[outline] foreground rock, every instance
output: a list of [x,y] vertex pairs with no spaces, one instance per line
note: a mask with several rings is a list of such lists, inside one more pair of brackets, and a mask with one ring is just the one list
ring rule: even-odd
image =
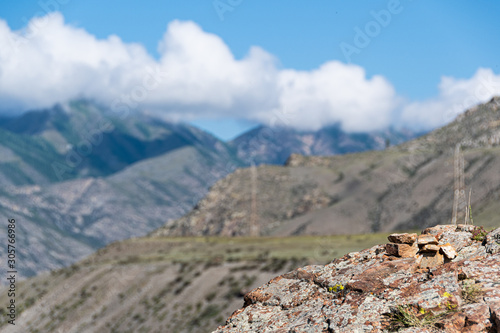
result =
[[[350,253],[325,266],[307,266],[274,278],[265,285],[246,294],[244,306],[233,313],[224,326],[218,328],[215,333],[244,332],[385,332],[389,331],[416,332],[500,332],[500,228],[491,232],[481,240],[472,240],[473,226],[438,226],[427,229],[417,238],[412,235],[390,235],[391,245],[378,245],[360,252]],[[413,251],[403,251],[407,257],[399,255],[399,251],[394,250],[399,243],[416,251],[412,256]]]

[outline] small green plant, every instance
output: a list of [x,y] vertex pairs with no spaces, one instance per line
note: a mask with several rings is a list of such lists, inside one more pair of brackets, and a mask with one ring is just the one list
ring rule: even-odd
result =
[[437,320],[437,316],[433,315],[432,311],[413,305],[408,305],[398,305],[388,314],[390,321],[390,326],[391,330],[398,330],[402,328],[415,327],[420,328],[434,325]]
[[468,204],[465,209],[465,222],[466,226],[467,224],[474,225],[474,223],[472,215],[471,202],[471,198],[472,188],[470,188],[469,195]]
[[396,331],[402,328],[415,327],[419,328],[437,325],[441,319],[449,313],[457,311],[457,305],[447,300],[453,296],[448,292],[444,292],[441,296],[445,298],[446,302],[438,304],[438,307],[445,311],[439,311],[439,313],[435,314],[430,310],[424,308],[417,305],[407,305],[409,304],[398,305],[392,309],[390,313],[385,315],[389,317],[390,323],[390,329]]
[[335,286],[331,287],[328,288],[329,292],[335,292],[344,290],[344,286],[341,284],[336,284]]
[[467,211],[469,215],[468,217],[469,219],[470,224],[473,225],[474,225],[474,223],[472,215],[472,211],[470,203],[470,200],[469,202],[468,211]]
[[463,287],[462,290],[462,297],[466,304],[474,303],[478,301],[479,299],[483,294],[484,293],[481,287],[474,282],[472,281],[464,281]]
[[343,285],[341,284],[336,284],[335,286],[331,287],[328,288],[328,291],[332,293],[336,293],[342,297],[344,296],[344,289],[345,289]]
[[447,301],[444,305],[446,307],[447,311],[448,312],[455,311],[457,307],[457,305]]
[[335,179],[335,184],[339,183],[343,180],[345,176],[343,172],[342,171],[338,173],[338,176],[336,180]]
[[[446,301],[444,304],[440,303],[438,305],[440,308],[443,304],[446,309],[446,313],[453,312],[451,311],[456,311],[457,307],[457,305],[447,300]],[[453,296],[448,292],[444,292],[441,296],[445,298],[450,298]]]
[[483,242],[488,232],[481,226],[478,227],[477,228],[476,226],[472,232],[472,240]]

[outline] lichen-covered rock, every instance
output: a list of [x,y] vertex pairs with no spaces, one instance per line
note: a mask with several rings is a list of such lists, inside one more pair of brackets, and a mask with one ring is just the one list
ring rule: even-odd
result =
[[438,238],[444,233],[448,234],[457,230],[457,226],[455,225],[437,225],[437,226],[424,229],[421,234],[425,235],[428,234],[433,235]]
[[423,246],[429,244],[438,244],[438,239],[435,237],[436,236],[423,234],[418,236],[417,242],[419,246]]
[[413,246],[406,244],[387,243],[389,244],[386,244],[386,251],[388,254],[396,256],[405,258],[409,257],[413,257],[417,254],[418,250],[419,250],[417,246]]
[[457,255],[455,248],[450,244],[448,243],[439,246],[441,251],[445,256],[446,258],[451,260],[455,258]]
[[495,230],[494,230],[487,235],[486,238],[486,243],[485,247],[487,252],[491,254],[497,253],[500,252],[500,228]]
[[439,239],[439,243],[440,245],[451,244],[456,251],[460,251],[461,249],[466,247],[470,245],[474,242],[472,239],[472,233],[471,233],[467,231],[455,231],[457,232],[446,233],[441,235]]
[[415,233],[410,233],[412,234],[406,233],[398,234],[392,234],[388,236],[388,240],[393,243],[402,244],[406,244],[410,245],[414,244],[417,238],[417,234]]
[[441,249],[440,248],[438,245],[432,244],[426,244],[419,250],[422,252],[437,252]]
[[431,268],[436,267],[443,264],[444,262],[444,257],[442,254],[435,252],[425,252],[423,253],[422,254],[422,259],[420,262],[419,267],[422,268]]
[[473,232],[476,227],[476,226],[469,224],[458,224],[456,227],[456,231],[460,231]]
[[[244,307],[236,311],[215,333],[259,332],[381,332],[394,330],[397,311],[415,310],[417,318],[434,318],[426,327],[400,327],[402,332],[500,332],[500,258],[495,235],[500,234],[500,228],[487,235],[485,242],[472,241],[457,251],[457,256],[452,261],[444,251],[420,253],[413,257],[403,258],[389,255],[385,252],[386,246],[377,246],[360,252],[349,254],[324,266],[307,266],[277,277],[246,295]],[[429,236],[436,237],[440,244],[442,239],[463,239],[462,233],[470,232],[448,226],[439,230],[435,229],[428,232]],[[422,267],[424,260],[435,260],[436,265]],[[474,284],[474,289],[465,287],[471,280]],[[474,290],[477,294],[466,295]]]

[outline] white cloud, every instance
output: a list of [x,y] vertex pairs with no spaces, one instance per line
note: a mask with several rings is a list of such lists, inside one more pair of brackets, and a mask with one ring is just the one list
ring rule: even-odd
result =
[[238,116],[247,117],[257,108],[268,107],[277,103],[276,77],[277,73],[275,64],[276,60],[262,49],[253,47],[245,58],[241,60],[236,60],[227,46],[218,36],[204,32],[195,23],[175,21],[169,24],[168,29],[160,45],[161,58],[159,62],[160,67],[165,76],[158,88],[151,91],[149,101],[155,103],[157,107],[165,109],[177,118],[186,118],[226,116]]
[[396,106],[397,99],[393,87],[382,76],[375,76],[368,80],[363,69],[359,66],[347,65],[336,61],[332,61],[325,64],[318,69],[310,72],[290,70],[281,71],[279,77],[279,85],[281,90],[280,99],[280,112],[285,112],[290,115],[287,119],[292,126],[307,129],[318,129],[326,125],[338,122],[342,123],[344,129],[348,131],[360,131],[384,128],[390,124],[392,111]]
[[138,75],[144,71],[145,67],[154,65],[154,61],[147,53],[143,47],[137,44],[125,44],[115,35],[103,40],[98,40],[84,30],[75,28],[65,24],[61,15],[55,12],[44,17],[31,19],[27,32],[14,32],[9,29],[4,21],[0,21],[0,42],[3,47],[0,56],[0,98],[3,109],[21,109],[51,106],[55,103],[78,97],[86,97],[106,100],[122,91],[125,87],[135,84]]
[[442,77],[439,87],[439,96],[430,100],[408,103],[403,109],[401,115],[401,122],[405,125],[414,128],[426,129],[439,127],[448,123],[454,119],[458,114],[471,107],[480,103],[484,103],[496,95],[500,95],[500,75],[495,75],[491,69],[480,68],[476,72],[470,79],[458,79],[450,77]]
[[276,58],[259,47],[252,47],[243,59],[235,59],[231,51],[220,37],[203,31],[198,25],[192,22],[173,21],[168,25],[165,35],[159,44],[160,58],[155,60],[140,44],[123,43],[116,35],[101,40],[84,30],[66,24],[61,14],[53,13],[46,16],[32,19],[24,31],[13,31],[0,19],[0,110],[4,112],[49,107],[56,103],[82,97],[95,99],[114,108],[140,108],[159,113],[171,119],[188,121],[200,118],[215,118],[220,117],[241,118],[272,125],[286,125],[301,129],[316,129],[339,122],[347,131],[366,131],[384,128],[394,122],[396,111],[401,110],[399,122],[414,127],[428,128],[440,125],[450,120],[445,117],[447,111],[458,103],[468,106],[487,99],[498,90],[498,86],[480,93],[480,98],[473,99],[483,80],[489,80],[488,75],[497,80],[490,69],[479,70],[473,78],[466,80],[444,78],[440,86],[440,97],[424,102],[403,103],[391,84],[381,76],[367,78],[363,68],[334,61],[328,62],[313,71],[301,71],[280,68]]

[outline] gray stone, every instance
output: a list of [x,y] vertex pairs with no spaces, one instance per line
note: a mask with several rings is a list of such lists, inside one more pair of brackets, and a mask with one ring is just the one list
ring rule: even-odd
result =
[[472,233],[467,232],[463,231],[458,231],[456,232],[450,233],[446,233],[442,235],[439,241],[439,244],[442,245],[449,243],[454,247],[457,252],[461,250],[461,249],[470,245],[474,242],[471,237],[472,237]]
[[451,260],[455,258],[457,255],[457,253],[451,244],[447,243],[447,244],[439,246],[441,251],[445,256],[447,258]]
[[491,254],[499,253],[500,251],[500,228],[498,228],[490,232],[486,237],[486,243],[485,247],[487,252]]

